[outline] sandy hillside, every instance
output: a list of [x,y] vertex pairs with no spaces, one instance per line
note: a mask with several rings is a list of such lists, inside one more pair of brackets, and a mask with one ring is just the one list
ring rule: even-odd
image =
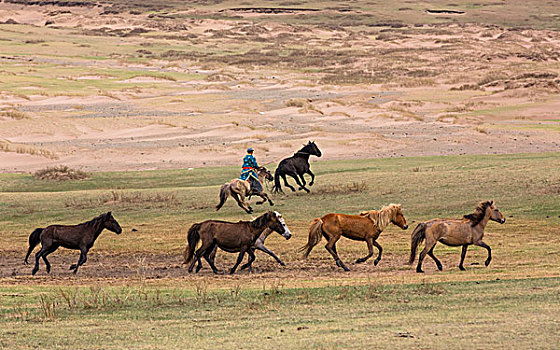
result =
[[[0,63],[0,172],[26,172],[60,163],[89,171],[176,168],[239,164],[247,145],[253,146],[260,163],[271,164],[294,152],[310,139],[316,141],[327,159],[558,151],[560,144],[560,33],[547,27],[547,19],[529,26],[477,24],[467,16],[483,16],[485,11],[436,17],[421,9],[331,8],[326,6],[313,12],[242,10],[223,5],[150,11],[77,2],[73,6],[27,5],[0,2]],[[398,13],[404,20],[380,21],[379,12]]]

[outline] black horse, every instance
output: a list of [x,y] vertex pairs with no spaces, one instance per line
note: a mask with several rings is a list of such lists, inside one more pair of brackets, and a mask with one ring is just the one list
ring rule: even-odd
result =
[[312,177],[309,186],[314,184],[315,175],[310,171],[309,157],[313,155],[321,158],[322,153],[314,142],[310,141],[306,145],[292,156],[281,161],[278,166],[275,172],[273,192],[283,192],[280,182],[280,177],[283,178],[285,186],[296,192],[295,188],[287,182],[286,175],[293,177],[299,186],[299,190],[304,190],[309,193],[309,189],[305,187],[306,183],[303,175],[308,174]]
[[35,256],[35,265],[32,271],[33,276],[39,269],[39,259],[42,258],[46,266],[47,273],[50,273],[50,264],[47,259],[47,255],[51,254],[61,246],[65,248],[80,250],[81,254],[77,264],[71,264],[70,269],[77,273],[78,268],[87,261],[87,253],[103,230],[107,229],[118,234],[122,233],[122,229],[110,211],[97,217],[87,222],[76,225],[50,225],[43,229],[39,228],[33,231],[29,238],[29,248],[25,260],[26,265],[28,262],[28,258],[35,247],[40,243],[42,244],[41,250],[38,251]]

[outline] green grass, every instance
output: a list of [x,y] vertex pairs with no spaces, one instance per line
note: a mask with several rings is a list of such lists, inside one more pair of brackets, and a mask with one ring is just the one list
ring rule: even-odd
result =
[[226,348],[303,348],[330,349],[334,346],[346,349],[361,349],[375,344],[375,348],[410,348],[414,347],[445,348],[452,346],[456,348],[555,348],[559,340],[560,278],[501,280],[478,282],[430,283],[383,285],[371,280],[364,285],[334,285],[318,288],[285,288],[278,282],[254,290],[238,285],[230,289],[208,290],[203,284],[192,287],[163,288],[129,287],[52,288],[2,287],[0,344],[5,348],[16,349],[32,347],[47,348],[56,347],[90,349],[127,349],[133,342],[136,349],[160,349],[172,347],[184,347],[205,349]]
[[[511,347],[532,348],[554,348],[558,341],[558,317],[560,285],[557,262],[560,252],[559,153],[401,158],[312,162],[318,180],[310,195],[275,196],[276,209],[284,215],[295,236],[286,243],[273,236],[268,245],[289,264],[284,269],[276,265],[270,271],[232,276],[210,276],[207,266],[197,277],[181,272],[177,277],[147,278],[135,262],[143,253],[176,256],[169,268],[180,263],[187,228],[192,222],[213,218],[231,220],[250,219],[230,200],[219,213],[214,210],[220,184],[238,175],[238,167],[156,171],[92,173],[90,180],[62,182],[39,181],[27,174],[0,174],[0,254],[18,258],[18,276],[0,278],[0,345],[12,349],[32,347],[120,348],[164,348],[185,346],[200,348],[333,348],[360,349],[374,344],[379,348]],[[485,240],[493,249],[494,260],[489,268],[469,264],[482,262],[486,251],[471,247],[467,257],[468,272],[458,271],[459,248],[437,245],[436,254],[444,263],[444,272],[435,274],[432,260],[425,260],[426,276],[413,273],[413,268],[403,265],[408,253],[410,232],[389,227],[378,240],[385,250],[380,266],[351,264],[351,273],[339,273],[321,243],[304,262],[296,249],[306,242],[308,221],[329,212],[353,213],[393,202],[402,203],[409,224],[433,217],[457,217],[470,212],[479,200],[494,199],[507,219],[505,226],[490,222]],[[31,229],[53,223],[75,223],[84,221],[111,209],[125,230],[122,235],[102,234],[90,254],[103,257],[103,265],[89,261],[77,277],[70,276],[59,257],[71,253],[63,251],[52,256],[54,277],[47,276],[43,269],[33,278],[19,264]],[[127,277],[90,278],[88,270],[108,268],[113,255],[137,273]],[[339,254],[349,263],[366,252],[365,244],[344,240],[339,243]],[[221,253],[217,262],[222,268],[231,263],[234,255]],[[353,183],[363,184],[363,192],[346,191]],[[259,254],[256,264],[257,270],[267,259]],[[138,233],[130,233],[131,228],[141,228]],[[269,207],[256,207],[259,213]]]

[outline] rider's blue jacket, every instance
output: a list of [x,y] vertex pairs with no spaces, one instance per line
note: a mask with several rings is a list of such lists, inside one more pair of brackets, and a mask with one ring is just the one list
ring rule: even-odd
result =
[[258,177],[256,172],[255,171],[258,167],[258,165],[255,157],[251,154],[247,154],[243,159],[242,171],[241,174],[240,179],[245,180],[246,180],[250,177],[254,177],[258,182]]

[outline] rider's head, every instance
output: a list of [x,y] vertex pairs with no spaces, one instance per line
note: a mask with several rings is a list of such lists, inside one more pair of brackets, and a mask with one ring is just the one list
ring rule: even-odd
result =
[[247,153],[249,154],[253,154],[254,150],[252,147],[250,147],[247,149]]

